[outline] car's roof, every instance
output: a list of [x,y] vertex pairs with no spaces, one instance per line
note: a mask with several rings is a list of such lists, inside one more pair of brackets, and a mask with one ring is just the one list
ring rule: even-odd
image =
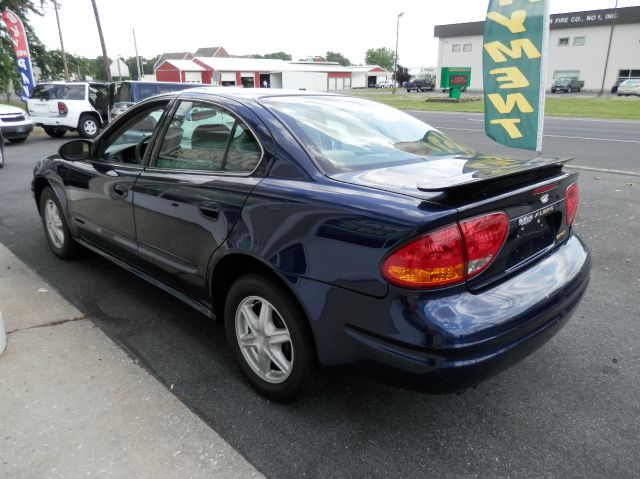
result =
[[212,86],[210,87],[197,87],[192,89],[184,90],[180,92],[176,92],[177,95],[183,95],[191,93],[208,94],[231,99],[250,101],[271,97],[296,96],[315,96],[334,97],[338,95],[321,92],[302,90],[272,89],[256,88],[246,88],[220,87]]

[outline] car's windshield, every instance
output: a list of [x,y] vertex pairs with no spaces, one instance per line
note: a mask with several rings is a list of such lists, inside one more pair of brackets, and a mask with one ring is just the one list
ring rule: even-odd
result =
[[626,80],[622,85],[626,87],[633,87],[639,85],[640,85],[640,80]]
[[304,97],[274,97],[263,99],[262,103],[271,110],[296,134],[325,172],[334,173],[369,168],[384,167],[421,161],[428,161],[428,157],[450,155],[473,155],[472,149],[461,145],[419,120],[398,110],[378,103],[354,98],[309,96]]

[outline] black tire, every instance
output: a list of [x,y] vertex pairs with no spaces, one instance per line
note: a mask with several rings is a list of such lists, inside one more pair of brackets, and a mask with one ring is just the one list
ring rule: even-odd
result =
[[[0,145],[0,169],[3,168],[4,164],[4,153],[2,145]],[[3,141],[1,137],[0,138],[0,142],[2,142]]]
[[77,130],[79,134],[82,138],[88,139],[92,139],[96,137],[100,133],[101,125],[100,120],[95,116],[91,114],[83,114],[80,118]]
[[[40,213],[46,239],[51,249],[55,255],[63,259],[75,258],[80,250],[80,245],[73,240],[68,225],[66,217],[58,199],[51,187],[46,187],[42,192],[40,198]],[[47,211],[53,205],[55,205],[61,224],[59,224],[61,236],[57,238],[59,242],[54,239],[55,234],[49,230],[48,226]]]
[[61,138],[65,136],[67,130],[63,128],[49,127],[44,127],[44,130],[47,135],[53,138]]
[[17,138],[9,139],[8,141],[13,144],[17,144],[22,143],[26,141],[27,137],[23,137],[21,138]]
[[[280,402],[289,402],[309,393],[318,386],[320,375],[320,370],[308,321],[300,307],[291,297],[290,293],[270,279],[262,275],[250,274],[236,280],[231,287],[226,298],[224,317],[227,341],[240,368],[254,389],[262,395],[272,400]],[[289,341],[280,345],[282,356],[289,356],[291,368],[286,379],[277,384],[264,380],[252,367],[242,352],[238,337],[236,321],[243,322],[239,307],[252,299],[259,298],[267,301],[274,309],[273,323],[281,330],[286,329],[290,337]],[[248,354],[260,355],[260,348],[266,349],[267,340],[256,341],[254,346],[244,347]],[[267,358],[268,369],[276,373],[282,369],[272,369],[276,364]],[[258,339],[259,333],[249,326],[248,334]],[[256,303],[259,307],[261,312],[264,303]]]

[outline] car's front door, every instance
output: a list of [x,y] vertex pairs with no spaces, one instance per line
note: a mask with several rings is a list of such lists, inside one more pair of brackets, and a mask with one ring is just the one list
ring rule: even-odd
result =
[[161,100],[131,111],[119,122],[93,145],[90,160],[73,162],[67,174],[66,183],[69,212],[81,239],[128,262],[133,263],[137,262],[137,247],[133,208],[133,185],[143,169],[142,158],[146,141],[154,131],[168,104],[168,100]]
[[262,157],[262,147],[246,123],[225,108],[206,102],[183,99],[173,107],[161,139],[156,142],[151,163],[139,177],[134,188],[134,210],[140,260],[148,273],[190,296],[206,301],[207,270],[212,253],[222,244],[237,221],[246,198],[261,178],[255,171]]

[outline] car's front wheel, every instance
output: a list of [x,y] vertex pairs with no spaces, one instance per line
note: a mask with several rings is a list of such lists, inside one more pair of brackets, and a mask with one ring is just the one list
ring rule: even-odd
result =
[[227,340],[240,367],[251,384],[259,393],[272,400],[284,402],[294,400],[309,392],[316,386],[319,376],[319,369],[314,346],[306,317],[287,291],[273,281],[261,275],[247,275],[238,279],[230,288],[225,305],[225,327]]
[[85,114],[80,117],[78,128],[78,132],[80,136],[86,139],[93,139],[99,134],[100,130],[100,123],[98,119],[94,116],[90,114]]
[[47,241],[54,254],[63,259],[68,259],[76,256],[80,246],[75,242],[71,236],[66,219],[59,201],[51,187],[46,187],[42,192],[40,199],[40,212]]
[[22,143],[26,141],[27,137],[22,137],[20,138],[13,138],[9,139],[9,142],[13,144],[15,144]]

